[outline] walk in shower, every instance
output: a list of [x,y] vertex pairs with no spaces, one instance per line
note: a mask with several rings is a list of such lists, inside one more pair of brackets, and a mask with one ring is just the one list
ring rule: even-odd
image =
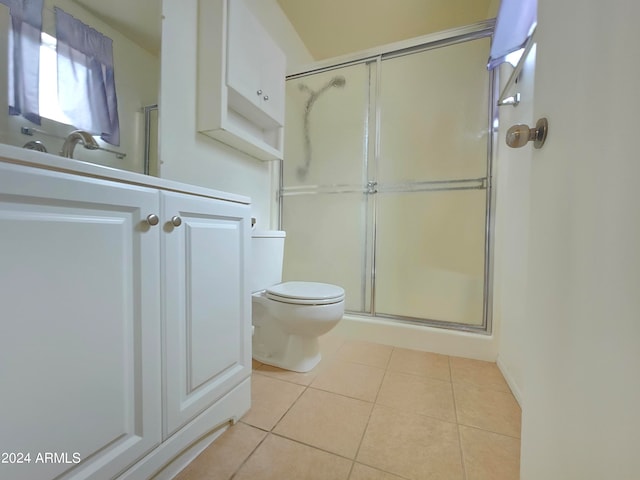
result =
[[491,149],[493,78],[486,68],[493,25],[492,21],[424,37],[422,43],[388,48],[375,55],[336,64],[323,63],[320,68],[290,76],[287,80],[286,136],[279,191],[280,224],[287,231],[284,278],[334,283],[346,289],[346,310],[351,313],[481,332],[490,331],[489,305],[490,301]]

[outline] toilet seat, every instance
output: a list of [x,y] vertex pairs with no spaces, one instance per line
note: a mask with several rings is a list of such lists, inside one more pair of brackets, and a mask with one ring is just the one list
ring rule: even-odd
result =
[[266,289],[266,297],[272,300],[285,303],[303,305],[324,305],[336,303],[343,301],[345,294],[344,289],[338,286],[330,284],[314,282],[305,282],[293,281],[278,284]]

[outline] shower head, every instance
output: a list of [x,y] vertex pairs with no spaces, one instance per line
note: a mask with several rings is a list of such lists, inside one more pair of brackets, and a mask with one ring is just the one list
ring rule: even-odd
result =
[[330,81],[318,90],[314,91],[309,87],[305,84],[302,83],[298,84],[298,89],[309,93],[311,98],[315,99],[322,93],[328,89],[332,87],[343,88],[346,84],[346,80],[344,76],[336,76],[332,78],[331,77]]

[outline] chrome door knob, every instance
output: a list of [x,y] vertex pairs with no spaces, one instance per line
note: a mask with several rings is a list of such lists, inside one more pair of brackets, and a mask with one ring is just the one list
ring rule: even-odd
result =
[[159,222],[159,218],[157,215],[153,214],[149,214],[146,218],[146,220],[149,225],[154,226],[158,224]]
[[182,221],[180,217],[178,216],[173,216],[171,219],[171,224],[176,227],[179,227],[182,223]]
[[519,148],[524,146],[530,141],[534,141],[534,148],[539,149],[544,145],[548,131],[548,122],[546,118],[539,119],[534,128],[530,128],[528,125],[524,124],[515,125],[508,129],[506,136],[506,141],[507,145],[513,148]]

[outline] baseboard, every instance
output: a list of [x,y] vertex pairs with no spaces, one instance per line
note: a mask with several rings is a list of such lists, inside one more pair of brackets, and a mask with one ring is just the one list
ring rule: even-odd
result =
[[500,356],[497,357],[496,363],[507,383],[510,389],[516,400],[522,409],[523,404],[522,399],[522,394],[520,389],[518,385],[515,381],[510,371],[506,365],[505,365]]

